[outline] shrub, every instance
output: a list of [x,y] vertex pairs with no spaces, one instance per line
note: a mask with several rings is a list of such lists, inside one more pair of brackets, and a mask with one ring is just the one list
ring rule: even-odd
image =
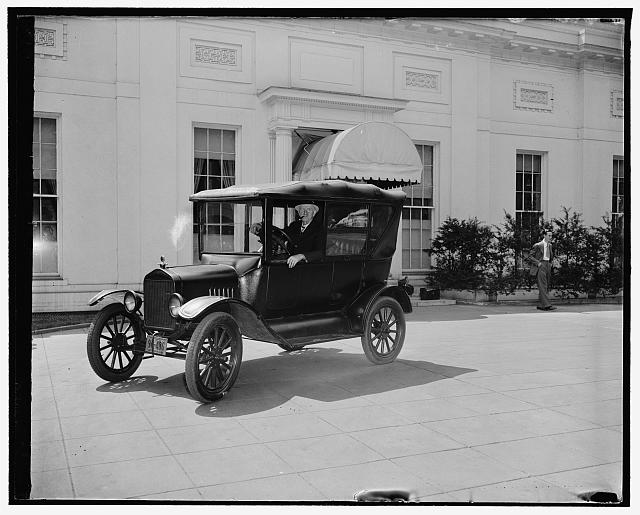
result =
[[482,224],[475,218],[464,220],[448,217],[440,227],[432,243],[432,255],[435,259],[434,269],[431,279],[439,288],[483,290],[490,296],[499,293],[510,294],[518,288],[530,289],[536,280],[528,275],[529,266],[524,259],[535,242],[540,241],[545,231],[553,231],[554,265],[551,285],[562,298],[576,297],[582,292],[591,296],[617,293],[622,286],[623,272],[623,238],[621,228],[616,226],[608,216],[603,217],[604,227],[585,227],[580,213],[572,213],[570,208],[562,207],[563,215],[550,221],[540,220],[536,226],[524,229],[519,226],[513,216],[506,212],[503,224],[491,228]]
[[476,290],[484,284],[484,274],[487,266],[493,234],[490,227],[483,225],[475,218],[467,220],[460,220],[448,217],[439,228],[437,236],[432,242],[432,254],[436,260],[434,268],[433,278],[440,288],[465,289]]

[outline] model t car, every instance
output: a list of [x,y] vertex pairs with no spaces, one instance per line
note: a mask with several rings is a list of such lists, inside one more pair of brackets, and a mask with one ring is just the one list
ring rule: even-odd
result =
[[143,359],[158,356],[184,359],[186,384],[193,397],[203,402],[218,399],[232,387],[239,373],[243,349],[242,337],[277,344],[288,352],[310,344],[360,336],[365,356],[374,364],[388,364],[398,356],[405,338],[404,313],[411,312],[411,302],[402,287],[387,284],[405,194],[398,190],[384,190],[372,185],[329,180],[235,187],[197,192],[190,197],[199,213],[198,234],[199,264],[169,267],[162,258],[159,266],[144,277],[143,291],[103,290],[89,301],[90,306],[109,296],[115,301],[99,311],[89,331],[87,343],[88,359],[93,369],[104,381],[121,381],[133,375]]

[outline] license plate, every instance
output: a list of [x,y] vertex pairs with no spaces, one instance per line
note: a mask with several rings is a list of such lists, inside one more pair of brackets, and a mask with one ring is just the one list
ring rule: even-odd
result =
[[167,342],[167,338],[154,335],[147,335],[146,343],[145,352],[161,355],[166,355]]

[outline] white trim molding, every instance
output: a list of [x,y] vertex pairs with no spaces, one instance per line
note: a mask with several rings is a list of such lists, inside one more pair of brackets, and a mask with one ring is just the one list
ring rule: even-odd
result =
[[[269,130],[279,127],[286,127],[297,128],[303,121],[311,126],[316,122],[332,120],[332,127],[339,128],[340,122],[344,123],[345,128],[357,123],[370,120],[383,121],[392,121],[394,113],[406,108],[407,100],[361,96],[341,93],[336,93],[289,88],[275,87],[271,86],[258,94],[258,99],[268,107]],[[338,112],[342,113],[341,117],[335,117]]]
[[514,109],[518,109],[541,112],[552,112],[554,97],[553,86],[549,84],[521,81],[514,81]]

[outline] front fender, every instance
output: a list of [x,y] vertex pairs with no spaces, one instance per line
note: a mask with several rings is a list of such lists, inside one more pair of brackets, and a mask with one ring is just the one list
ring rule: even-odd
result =
[[129,291],[143,298],[143,293],[127,289],[106,289],[101,291],[90,299],[88,303],[89,306],[94,306],[105,297],[119,293],[125,293]]
[[209,312],[213,311],[212,307],[219,303],[221,308],[224,301],[229,300],[228,297],[214,296],[204,296],[202,297],[198,297],[191,300],[182,305],[178,311],[178,316],[185,321],[192,321]]
[[189,322],[198,322],[210,313],[218,311],[228,313],[234,318],[239,327],[241,333],[251,339],[281,344],[286,344],[286,341],[279,335],[267,326],[260,315],[247,303],[240,300],[226,297],[216,296],[203,296],[190,300],[181,307],[178,312],[178,317],[183,320]]

